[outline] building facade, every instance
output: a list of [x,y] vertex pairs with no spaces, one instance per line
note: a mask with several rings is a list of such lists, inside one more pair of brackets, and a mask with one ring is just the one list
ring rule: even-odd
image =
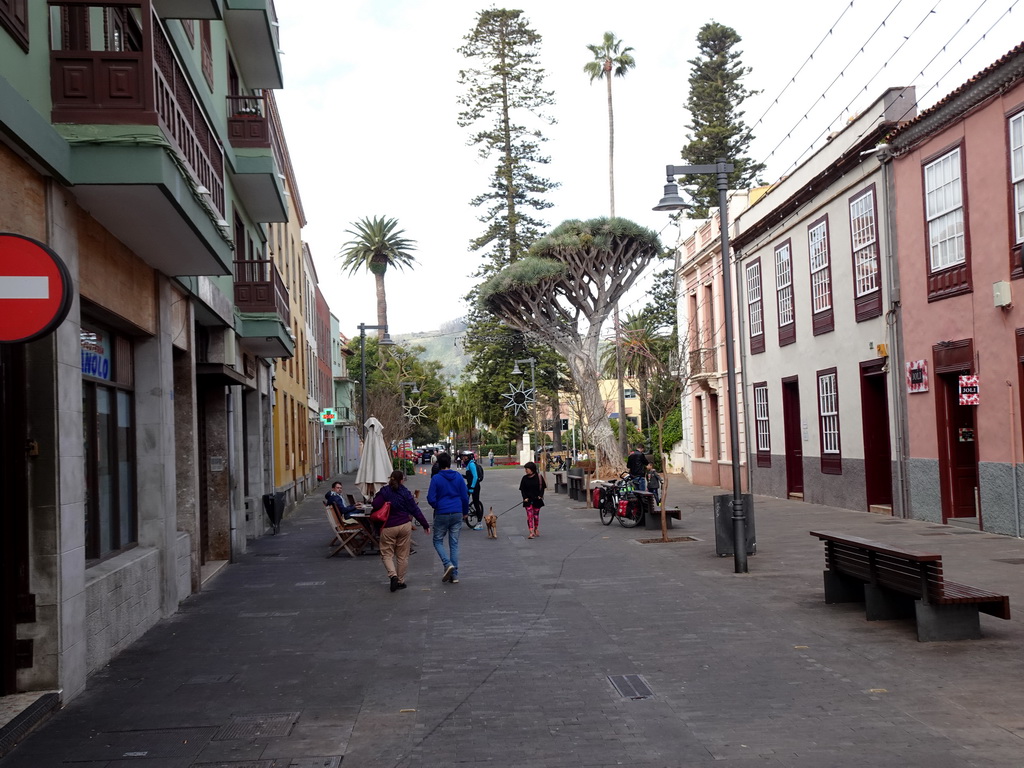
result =
[[832,506],[892,513],[895,429],[891,366],[887,354],[891,344],[886,318],[897,277],[889,260],[888,218],[889,200],[884,172],[873,150],[886,133],[915,114],[914,89],[890,89],[830,139],[828,143],[740,215],[733,244],[736,255],[742,340],[741,351],[745,401],[751,404],[752,418],[748,423],[751,491]]
[[901,292],[902,366],[894,372],[906,401],[908,439],[906,502],[914,518],[969,526],[996,533],[1021,536],[1021,465],[1024,376],[1024,311],[1014,300],[1022,295],[1024,227],[1024,46],[1019,46],[890,136],[892,174],[896,196],[896,228]]
[[170,0],[105,0],[101,2],[0,3],[0,229],[51,248],[67,267],[72,299],[67,319],[50,335],[25,343],[0,345],[0,469],[9,487],[8,524],[0,555],[0,693],[58,689],[65,702],[85,689],[87,678],[195,591],[205,577],[264,528],[254,502],[272,487],[270,455],[271,360],[294,352],[274,273],[264,264],[265,224],[287,218],[270,89],[282,87],[273,3],[193,3]]
[[[676,256],[677,316],[680,332],[685,383],[681,398],[681,409],[683,438],[671,454],[673,468],[680,471],[696,485],[725,487],[731,490],[733,484],[731,436],[728,408],[728,377],[724,325],[725,310],[721,250],[721,227],[719,211],[715,208],[711,218],[700,224],[694,232],[681,243]],[[734,384],[737,388],[741,467],[741,484],[746,488],[744,400],[740,373],[737,369]],[[749,192],[740,191],[729,194],[727,214],[733,230],[738,215],[747,208]],[[735,285],[733,285],[733,320],[734,336],[739,327]]]

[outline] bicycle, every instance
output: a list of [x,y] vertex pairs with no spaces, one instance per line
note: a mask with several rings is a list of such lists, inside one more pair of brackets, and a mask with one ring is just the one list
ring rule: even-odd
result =
[[610,525],[613,519],[617,519],[622,527],[631,528],[635,527],[644,519],[644,509],[641,502],[634,493],[629,473],[623,473],[618,480],[605,485],[601,488],[600,507],[600,515],[603,525]]
[[484,510],[482,502],[471,498],[469,507],[469,511],[466,517],[466,522],[473,530],[477,530],[479,525],[483,522]]

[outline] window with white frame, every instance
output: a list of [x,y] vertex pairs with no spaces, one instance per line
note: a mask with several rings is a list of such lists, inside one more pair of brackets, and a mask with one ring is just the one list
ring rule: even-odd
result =
[[1011,182],[1013,189],[1013,201],[1015,217],[1016,244],[1024,243],[1024,111],[1009,119],[1011,167]]
[[963,199],[961,177],[961,150],[957,148],[924,166],[924,176],[926,215],[928,230],[930,265],[931,271],[935,272],[964,263],[966,258]]
[[775,273],[780,346],[795,341],[795,311],[793,299],[792,263],[791,242],[788,240],[775,248]]
[[832,305],[827,220],[821,220],[810,227],[808,231],[808,240],[812,295],[812,311],[818,313],[830,309]]
[[746,270],[746,294],[748,306],[749,324],[749,332],[752,353],[764,351],[764,334],[760,259],[748,263]]
[[855,296],[860,298],[880,290],[879,271],[879,250],[875,212],[874,188],[853,199],[850,203],[850,223],[855,272]]
[[819,423],[822,472],[836,474],[841,473],[841,455],[837,371],[833,368],[817,372]]
[[768,389],[766,381],[753,385],[753,390],[755,410],[757,466],[770,467],[770,456],[771,452],[768,395]]

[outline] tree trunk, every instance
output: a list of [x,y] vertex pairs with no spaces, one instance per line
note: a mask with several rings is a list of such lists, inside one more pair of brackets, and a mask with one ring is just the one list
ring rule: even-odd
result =
[[[377,309],[377,324],[383,326],[387,326],[387,305],[384,278],[384,274],[375,274]],[[377,332],[378,339],[382,338],[383,330],[378,329]]]
[[604,400],[600,392],[598,372],[591,360],[586,357],[581,349],[564,348],[555,348],[565,357],[579,391],[580,400],[588,421],[593,427],[592,438],[594,443],[596,464],[598,468],[603,466],[617,469],[621,467],[623,459],[619,454],[616,440],[608,421]]
[[608,103],[609,135],[609,172],[610,194],[610,216],[615,218],[614,170],[613,164],[614,154],[614,124],[612,100],[612,74],[608,68],[606,68],[605,77],[607,83]]

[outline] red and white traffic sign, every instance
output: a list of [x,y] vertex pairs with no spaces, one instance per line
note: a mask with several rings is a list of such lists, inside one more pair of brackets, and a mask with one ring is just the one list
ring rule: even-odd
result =
[[0,233],[0,343],[27,342],[51,333],[65,318],[72,304],[72,283],[67,267],[57,254],[44,244],[31,238],[11,233]]

